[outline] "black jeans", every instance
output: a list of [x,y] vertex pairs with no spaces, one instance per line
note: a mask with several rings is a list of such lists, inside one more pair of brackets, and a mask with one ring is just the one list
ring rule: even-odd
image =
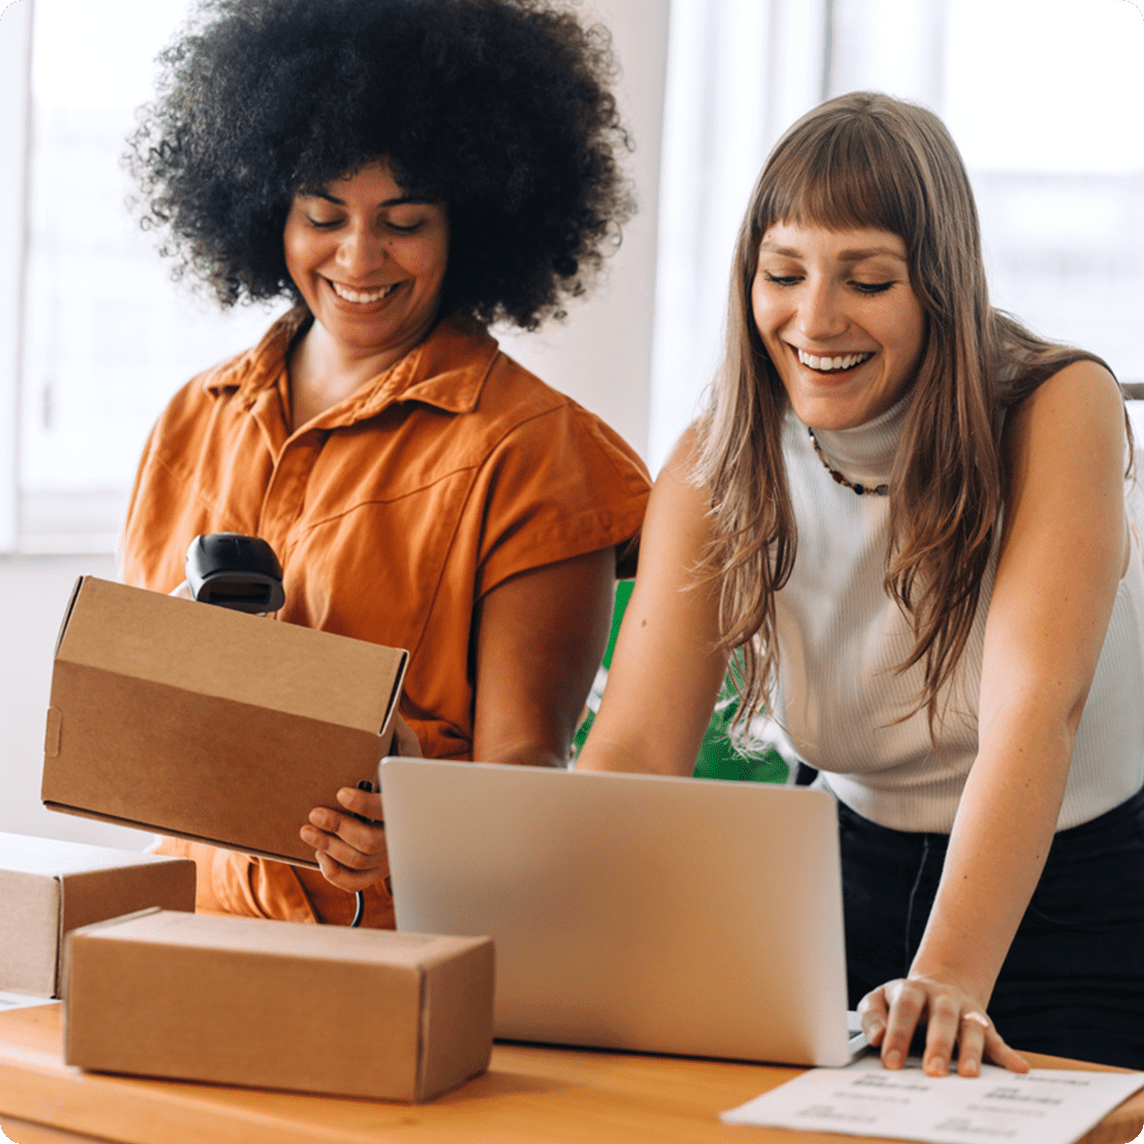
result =
[[[987,1009],[1002,1035],[1016,1048],[1144,1070],[1144,794],[1143,790],[1124,803],[1092,821],[1056,834],[1041,878],[1011,946]],[[881,827],[839,803],[849,1000],[852,1009],[866,992],[906,973],[921,939],[941,875],[949,835],[901,832]]]

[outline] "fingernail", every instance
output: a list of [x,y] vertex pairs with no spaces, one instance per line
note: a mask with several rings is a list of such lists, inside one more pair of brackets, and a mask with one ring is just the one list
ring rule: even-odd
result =
[[301,837],[307,844],[316,845],[318,838],[318,833],[309,827],[303,827],[300,832]]
[[340,803],[344,805],[349,805],[355,792],[349,788],[341,788],[337,793],[337,798]]
[[946,1075],[947,1069],[946,1061],[940,1057],[933,1057],[925,1064],[925,1072],[930,1076],[942,1076]]
[[891,1069],[896,1069],[901,1068],[903,1061],[902,1053],[897,1050],[893,1050],[884,1054],[883,1061],[884,1067]]
[[963,1062],[964,1075],[975,1076],[979,1075],[980,1069],[979,1061],[974,1060],[967,1060]]
[[329,830],[334,828],[336,823],[333,817],[329,812],[320,809],[316,809],[310,812],[309,820],[312,824],[320,828]]

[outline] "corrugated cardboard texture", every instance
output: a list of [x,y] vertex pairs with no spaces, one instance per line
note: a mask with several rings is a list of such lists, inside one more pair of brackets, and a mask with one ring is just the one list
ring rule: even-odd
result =
[[71,929],[154,906],[176,911],[193,911],[195,894],[195,866],[189,861],[79,844],[0,833],[0,989],[48,997],[60,992],[62,939]]
[[234,918],[152,912],[74,932],[68,942],[65,1014],[65,1060],[95,1070],[382,1099],[423,1101],[486,1069],[491,1049],[494,965],[491,941]]
[[313,806],[332,805],[338,788],[374,780],[407,657],[402,651],[85,577],[66,618],[55,660],[46,736],[42,799],[49,808],[120,822],[314,867],[314,853],[297,835]]

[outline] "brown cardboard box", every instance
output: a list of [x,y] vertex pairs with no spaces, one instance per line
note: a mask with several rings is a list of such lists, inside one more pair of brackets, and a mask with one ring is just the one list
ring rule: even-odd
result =
[[338,788],[376,780],[408,653],[336,635],[84,576],[77,585],[65,616],[55,656],[45,746],[42,800],[51,809],[112,821],[314,867],[313,851],[298,835],[313,806],[332,805]]
[[65,1061],[88,1069],[336,1095],[422,1101],[456,1086],[487,1068],[492,1036],[494,953],[491,939],[437,936],[239,918],[150,911],[72,932],[68,939],[64,1022]]
[[72,929],[155,906],[171,910],[193,911],[195,898],[195,865],[190,861],[74,843],[0,833],[0,990],[26,993],[43,997],[57,996],[60,988],[64,936]]

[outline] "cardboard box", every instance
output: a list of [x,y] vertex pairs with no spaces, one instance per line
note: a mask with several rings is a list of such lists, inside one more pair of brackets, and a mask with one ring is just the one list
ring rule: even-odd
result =
[[405,669],[407,652],[92,578],[81,578],[67,608],[56,651],[46,732],[42,800],[51,809],[106,820],[313,867],[315,853],[298,836],[314,806],[332,805],[339,787],[375,782]]
[[175,911],[193,911],[195,899],[195,865],[191,861],[75,843],[0,833],[0,991],[23,992],[44,998],[59,995],[64,937],[72,929],[155,906]]
[[412,1101],[430,1099],[485,1070],[491,1051],[495,951],[491,939],[435,936],[240,918],[153,911],[74,931],[68,941],[64,1021],[65,1061],[88,1069],[336,1095]]

